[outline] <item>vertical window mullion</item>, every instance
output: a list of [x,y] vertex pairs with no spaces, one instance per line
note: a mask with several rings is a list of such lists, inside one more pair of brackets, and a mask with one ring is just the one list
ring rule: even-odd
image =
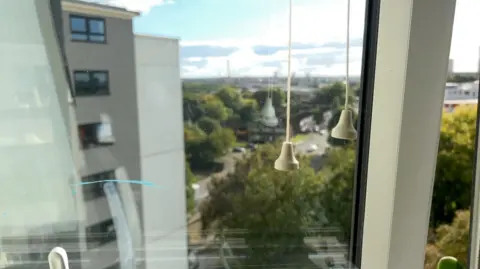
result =
[[[468,257],[468,268],[478,268],[480,261],[479,262],[480,256],[480,192],[480,160],[479,156],[480,148],[480,107],[477,106],[476,130],[475,147],[473,170],[473,175],[471,192],[470,220],[469,242]],[[477,104],[480,102],[480,94],[477,98]],[[480,83],[479,85],[479,93],[480,91]]]

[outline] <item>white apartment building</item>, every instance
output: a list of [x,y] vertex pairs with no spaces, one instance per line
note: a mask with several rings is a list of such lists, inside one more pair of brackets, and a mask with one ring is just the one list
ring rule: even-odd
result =
[[[133,17],[135,13],[115,8],[74,1],[64,1],[63,10],[60,0],[40,1],[6,1],[0,10],[0,16],[5,23],[19,26],[16,32],[2,27],[0,33],[8,42],[0,41],[0,79],[5,89],[1,92],[0,119],[4,127],[0,132],[0,156],[4,164],[0,172],[3,177],[0,184],[0,268],[46,265],[48,252],[55,246],[64,246],[70,259],[70,269],[187,268],[187,250],[182,109],[182,98],[178,54],[178,40],[143,36],[134,37],[131,31],[131,58],[116,59],[114,65],[130,60],[131,72],[123,76],[125,65],[113,66],[111,62],[102,62],[101,56],[89,62],[83,60],[93,54],[108,57],[105,51],[113,45],[113,37],[129,37],[119,31],[122,25],[131,24],[126,17]],[[128,148],[120,145],[111,151],[100,143],[87,148],[79,135],[79,118],[84,125],[95,119],[102,122],[102,110],[106,110],[113,120],[113,142],[128,141],[118,130],[122,128],[119,121],[124,120],[131,127],[121,130],[133,134],[131,143],[138,143],[139,152],[128,155]],[[75,90],[79,90],[75,71],[85,72],[89,70],[108,70],[98,76],[99,80],[106,72],[112,95],[98,94],[75,99]],[[105,194],[102,188],[83,188],[80,184],[92,174],[107,167],[115,179],[134,179],[155,182],[155,187],[131,188],[136,184],[116,183],[116,193]],[[112,29],[108,46],[100,44],[74,43],[71,39],[74,34],[76,39],[86,36],[96,41],[108,31]],[[133,115],[138,127],[118,111],[125,108],[125,104],[115,102],[131,93],[133,98],[124,100],[134,111]],[[81,24],[73,25],[72,17],[76,22],[103,23],[103,32],[81,32]],[[133,167],[133,174],[137,174],[134,163],[128,163],[129,159],[139,163],[138,175],[130,178],[128,167]],[[122,94],[118,89],[129,86],[118,81],[134,82],[128,93]],[[68,43],[67,52],[62,51],[62,41]],[[65,60],[74,57],[75,63],[71,65]],[[18,17],[23,17],[22,24],[18,25]],[[85,198],[90,194],[95,195],[90,199]]]
[[169,268],[184,269],[188,268],[187,255],[187,229],[185,187],[185,171],[182,96],[179,59],[179,39],[140,35],[135,35],[135,48],[137,83],[137,98],[139,114],[141,173],[144,180],[153,182],[160,188],[142,187],[142,207],[146,269]]

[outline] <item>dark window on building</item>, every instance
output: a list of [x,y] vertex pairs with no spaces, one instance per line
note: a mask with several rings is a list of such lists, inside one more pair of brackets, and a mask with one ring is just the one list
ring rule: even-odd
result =
[[75,95],[78,96],[106,95],[110,94],[109,85],[109,75],[108,71],[88,71],[74,71],[74,76]]
[[70,23],[71,37],[72,41],[79,41],[97,43],[106,43],[105,30],[105,20],[100,18],[93,18],[75,15],[70,15]]
[[91,175],[90,175],[86,177],[82,178],[82,182],[95,182],[97,183],[87,184],[82,186],[83,190],[84,200],[88,201],[89,200],[100,198],[105,196],[105,194],[103,190],[103,186],[105,182],[98,182],[96,181],[114,180],[115,178],[115,171],[108,171],[100,173]]
[[104,221],[91,226],[86,229],[87,244],[87,248],[91,249],[92,248],[97,248],[103,245],[111,242],[116,240],[116,234],[113,219],[108,220]]

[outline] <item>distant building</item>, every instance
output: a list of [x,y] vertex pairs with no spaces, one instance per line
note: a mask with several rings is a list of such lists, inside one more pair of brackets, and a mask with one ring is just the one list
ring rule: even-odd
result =
[[264,125],[259,121],[249,123],[247,126],[248,138],[248,142],[259,143],[271,142],[281,137],[285,137],[285,128],[280,125],[273,127],[268,127]]
[[444,107],[445,111],[452,112],[456,106],[461,105],[473,105],[477,104],[478,97],[479,91],[479,82],[478,80],[474,82],[464,83],[448,83],[446,84],[444,100]]

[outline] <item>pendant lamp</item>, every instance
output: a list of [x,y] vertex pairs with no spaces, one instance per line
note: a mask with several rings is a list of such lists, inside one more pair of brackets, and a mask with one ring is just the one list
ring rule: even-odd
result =
[[288,34],[289,32],[288,41],[288,48],[287,73],[288,71],[287,80],[287,93],[286,116],[286,133],[285,142],[283,142],[281,151],[280,155],[276,161],[275,160],[274,168],[281,171],[289,171],[299,169],[299,162],[295,157],[294,146],[290,139],[291,134],[290,121],[290,113],[291,79],[291,58],[292,36],[292,0],[289,0],[289,11]]
[[349,78],[349,66],[350,28],[350,1],[352,0],[347,0],[347,14],[346,49],[346,68],[345,103],[344,108],[341,112],[339,120],[336,126],[331,130],[331,136],[334,138],[346,140],[355,140],[357,136],[357,133],[354,127],[353,121],[353,113],[348,107],[350,91]]
[[265,101],[264,105],[261,111],[261,120],[262,124],[268,127],[274,127],[278,125],[278,119],[276,116],[275,110],[273,106],[272,95],[271,89],[268,89],[267,93],[267,97]]

